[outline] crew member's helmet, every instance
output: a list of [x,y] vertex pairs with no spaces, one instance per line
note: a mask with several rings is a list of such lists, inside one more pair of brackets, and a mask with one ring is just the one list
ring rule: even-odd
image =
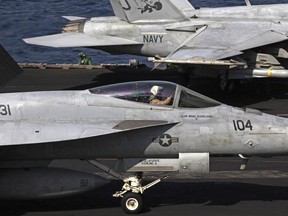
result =
[[80,52],[79,55],[81,58],[85,58],[86,56],[87,55],[83,52]]
[[154,96],[157,96],[163,89],[164,88],[160,86],[156,86],[156,85],[152,87],[150,91]]

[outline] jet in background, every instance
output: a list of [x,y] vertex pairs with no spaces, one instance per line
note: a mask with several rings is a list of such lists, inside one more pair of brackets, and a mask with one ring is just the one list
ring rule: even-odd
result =
[[204,8],[196,9],[186,0],[110,0],[116,17],[96,17],[92,18],[74,17],[67,17],[71,22],[64,26],[61,34],[51,35],[24,39],[25,43],[53,47],[88,47],[107,51],[113,53],[132,54],[151,57],[150,59],[157,65],[164,63],[179,65],[182,71],[186,73],[222,79],[221,85],[222,89],[229,87],[227,80],[254,78],[265,78],[269,77],[282,78],[288,78],[287,62],[288,54],[287,49],[288,17],[287,13],[288,4],[252,5],[246,0],[246,6],[215,8]]
[[[210,157],[220,155],[239,155],[243,160],[243,168],[250,156],[288,155],[288,119],[266,114],[256,110],[235,108],[221,103],[174,83],[161,81],[139,81],[126,83],[116,84],[78,91],[52,91],[0,94],[0,116],[1,124],[0,139],[0,199],[27,199],[54,198],[92,190],[107,183],[107,180],[95,174],[71,169],[50,167],[52,161],[72,159],[87,164],[123,181],[123,187],[112,195],[121,198],[121,206],[126,213],[137,213],[141,211],[143,204],[143,194],[145,190],[160,182],[169,173],[203,174],[209,172],[210,162]],[[143,174],[165,172],[162,177],[146,185],[142,185]],[[118,162],[114,165],[104,163],[108,159],[113,159]]]

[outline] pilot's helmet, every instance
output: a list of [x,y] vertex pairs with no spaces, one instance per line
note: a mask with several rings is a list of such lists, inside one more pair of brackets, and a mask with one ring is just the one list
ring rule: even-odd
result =
[[87,55],[83,52],[80,52],[79,55],[81,58],[85,58],[86,56]]
[[157,96],[163,89],[163,87],[161,86],[156,86],[156,85],[152,87],[150,91],[154,96]]

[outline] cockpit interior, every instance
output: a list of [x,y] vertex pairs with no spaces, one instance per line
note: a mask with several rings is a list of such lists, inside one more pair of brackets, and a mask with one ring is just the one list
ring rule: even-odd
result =
[[88,90],[93,94],[103,95],[116,98],[140,103],[144,103],[151,104],[151,97],[156,98],[160,100],[164,100],[170,97],[171,99],[168,104],[164,104],[164,106],[171,106],[181,108],[200,108],[213,107],[221,105],[221,103],[186,88],[177,84],[169,82],[161,81],[137,81],[135,82],[131,82],[125,83],[115,84],[93,88]]

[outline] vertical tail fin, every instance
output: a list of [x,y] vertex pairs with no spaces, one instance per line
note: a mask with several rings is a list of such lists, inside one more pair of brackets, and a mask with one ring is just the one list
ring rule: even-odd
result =
[[115,15],[124,20],[131,23],[145,23],[166,22],[173,22],[180,21],[188,19],[187,11],[195,10],[191,4],[186,0],[110,0],[112,6],[114,11]]
[[16,77],[21,73],[23,72],[23,71],[20,67],[9,54],[4,48],[1,44],[0,47],[0,85],[4,85],[5,84],[11,80]]

